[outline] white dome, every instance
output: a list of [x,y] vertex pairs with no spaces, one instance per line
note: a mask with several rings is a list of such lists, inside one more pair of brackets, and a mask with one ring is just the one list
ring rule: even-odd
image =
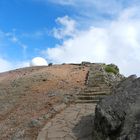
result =
[[32,59],[30,63],[30,66],[47,66],[48,64],[46,60],[44,58],[40,57],[36,57]]

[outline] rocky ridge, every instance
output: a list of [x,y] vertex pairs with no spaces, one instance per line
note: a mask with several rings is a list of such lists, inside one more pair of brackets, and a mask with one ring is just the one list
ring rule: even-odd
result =
[[97,105],[95,113],[94,128],[94,139],[99,140],[139,140],[140,138],[140,78],[136,78],[136,76],[132,75],[118,84],[111,93],[113,94],[109,96],[104,99]]

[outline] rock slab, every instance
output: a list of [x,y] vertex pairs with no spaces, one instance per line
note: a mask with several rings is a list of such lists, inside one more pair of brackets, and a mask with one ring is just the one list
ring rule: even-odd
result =
[[93,130],[92,131],[93,125],[93,119],[94,113],[93,113],[95,109],[95,104],[73,104],[75,105],[71,105],[59,114],[54,117],[53,119],[48,122],[39,134],[37,140],[92,140],[92,136]]

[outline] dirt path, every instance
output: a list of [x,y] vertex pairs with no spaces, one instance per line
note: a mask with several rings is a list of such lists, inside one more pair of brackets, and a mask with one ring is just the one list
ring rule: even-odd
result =
[[93,124],[93,120],[95,108],[95,104],[74,104],[76,105],[72,105],[64,110],[64,111],[57,115],[53,119],[49,121],[39,134],[37,140],[92,140],[92,136]]

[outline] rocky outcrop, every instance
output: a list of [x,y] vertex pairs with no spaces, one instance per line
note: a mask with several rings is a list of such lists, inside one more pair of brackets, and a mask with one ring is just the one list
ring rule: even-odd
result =
[[132,75],[118,84],[114,90],[111,95],[102,100],[96,107],[94,125],[94,140],[140,140],[140,78],[136,78],[136,76]]
[[[86,84],[88,87],[101,86],[102,84],[106,84],[107,86],[111,86],[110,87],[119,82],[123,79],[124,79],[124,76],[119,73],[119,69],[116,65],[112,64],[107,65],[103,63],[94,63],[90,65],[90,69],[88,74],[88,78],[87,79]],[[114,73],[113,68],[114,70],[117,69],[116,73]],[[107,68],[109,69],[106,69]]]

